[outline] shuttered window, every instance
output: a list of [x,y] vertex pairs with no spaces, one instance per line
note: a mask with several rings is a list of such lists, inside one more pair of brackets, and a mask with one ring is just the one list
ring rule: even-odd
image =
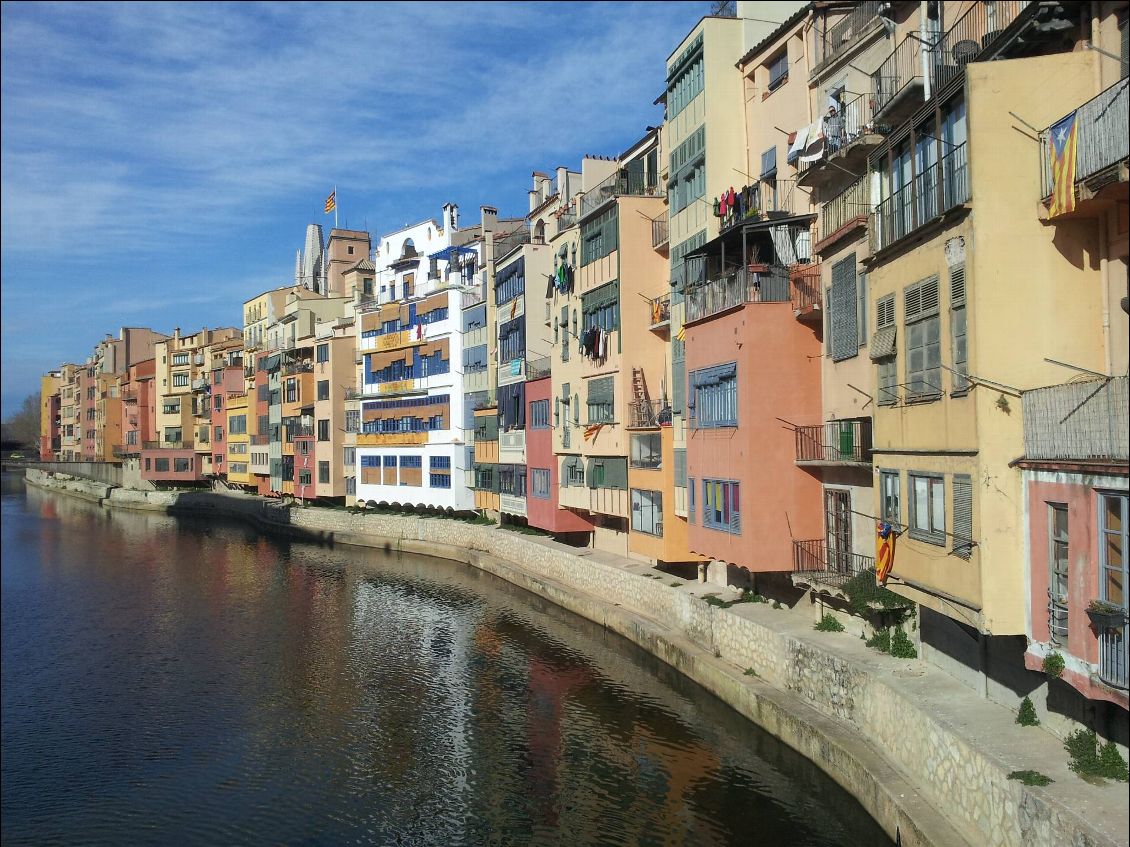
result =
[[953,554],[967,560],[971,558],[973,542],[972,519],[973,515],[972,502],[972,481],[970,475],[953,475]]
[[897,403],[899,399],[897,371],[895,308],[895,298],[893,294],[882,298],[876,303],[876,332],[871,341],[870,358],[878,363],[878,395],[877,402],[881,405],[891,405]]
[[686,404],[686,377],[685,354],[685,342],[674,337],[671,342],[672,360],[672,409],[674,414],[682,414]]
[[952,393],[956,395],[965,395],[969,389],[968,370],[966,274],[964,263],[950,268],[951,348],[953,365],[952,382]]
[[614,377],[609,376],[601,378],[589,380],[587,384],[587,405],[588,423],[612,422],[614,418]]
[[[561,312],[560,323],[561,337],[560,335],[561,351],[561,360],[564,362],[569,360],[569,355],[571,343],[569,328],[569,311],[568,306],[563,306]],[[557,333],[555,329],[555,342]]]
[[737,425],[737,389],[736,362],[691,372],[691,391],[694,402],[691,412],[691,418],[695,427],[728,427]]
[[832,281],[830,305],[831,343],[831,356],[834,361],[841,361],[857,355],[859,343],[858,338],[858,295],[856,281],[856,258],[854,253],[834,264],[832,268]]
[[612,204],[607,210],[584,224],[581,229],[582,256],[580,265],[584,266],[606,256],[618,248],[618,208],[617,204]]
[[868,317],[867,308],[868,302],[867,273],[859,273],[857,277],[857,341],[860,348],[866,346],[868,338]]
[[674,485],[677,487],[685,487],[687,483],[686,448],[676,448],[673,450],[674,466]]
[[627,459],[622,457],[596,457],[589,460],[586,469],[586,477],[585,481],[589,488],[601,488],[627,490]]
[[702,487],[703,526],[732,534],[741,534],[740,513],[739,483],[734,481],[703,479]]
[[927,399],[936,397],[942,393],[940,342],[939,287],[938,276],[932,276],[904,289],[904,321],[906,329],[906,349],[907,361],[906,370],[908,397],[914,399]]
[[692,478],[687,478],[687,485],[688,507],[687,511],[688,515],[688,521],[691,525],[696,523],[695,490],[695,480]]

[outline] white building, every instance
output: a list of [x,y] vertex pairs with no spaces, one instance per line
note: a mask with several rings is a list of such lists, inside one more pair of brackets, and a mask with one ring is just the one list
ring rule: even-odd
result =
[[470,431],[466,427],[462,306],[464,292],[472,289],[480,262],[481,226],[459,230],[457,206],[445,205],[442,226],[431,219],[383,236],[375,251],[376,302],[359,313],[358,357],[362,360],[360,422],[356,453],[358,501],[473,511],[475,498],[468,484]]

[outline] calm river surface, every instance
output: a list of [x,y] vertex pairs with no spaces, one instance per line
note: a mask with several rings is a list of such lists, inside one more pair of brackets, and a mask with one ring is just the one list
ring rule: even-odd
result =
[[267,539],[237,524],[104,510],[81,501],[23,486],[21,478],[4,474],[2,508],[2,834],[3,844],[379,844],[414,845],[633,844],[870,845],[891,843],[855,802],[810,764],[649,655],[602,629],[481,572],[441,561],[345,547],[334,549]]

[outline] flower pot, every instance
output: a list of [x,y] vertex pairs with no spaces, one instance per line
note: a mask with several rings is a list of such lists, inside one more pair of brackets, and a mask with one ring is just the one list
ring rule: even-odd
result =
[[1127,619],[1125,611],[1120,609],[1116,610],[1109,610],[1088,608],[1086,612],[1092,624],[1097,630],[1102,631],[1123,626]]

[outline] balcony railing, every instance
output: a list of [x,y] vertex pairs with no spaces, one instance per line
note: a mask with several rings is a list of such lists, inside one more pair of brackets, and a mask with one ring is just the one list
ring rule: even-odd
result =
[[861,94],[843,104],[839,113],[833,117],[827,117],[822,121],[823,148],[819,156],[811,161],[798,160],[797,167],[802,184],[808,184],[806,174],[816,168],[824,168],[829,158],[852,147],[854,143],[868,136],[875,136],[876,143],[880,140],[878,136],[886,134],[887,126],[874,123],[872,97],[868,94]]
[[584,193],[581,200],[580,217],[585,217],[613,198],[621,196],[658,196],[661,190],[654,175],[649,175],[644,172],[629,171],[621,169]]
[[463,291],[461,295],[461,308],[465,309],[481,303],[485,301],[485,285],[482,283],[477,283],[471,290]]
[[494,257],[496,261],[509,253],[519,246],[530,242],[531,234],[529,229],[523,228],[518,229],[504,234],[499,234],[494,240]]
[[192,450],[194,447],[194,443],[179,440],[175,441],[169,440],[164,440],[160,441],[144,441],[143,444],[144,449]]
[[819,311],[822,306],[822,288],[820,264],[797,266],[789,270],[790,294],[791,304],[798,318],[803,318],[814,315],[819,318]]
[[1130,680],[1130,673],[1128,673],[1127,624],[1121,626],[1107,628],[1099,633],[1099,676],[1104,683],[1115,688],[1126,689]]
[[254,434],[250,436],[250,444],[253,446],[265,446],[270,444],[270,439],[268,434]]
[[870,464],[872,440],[871,433],[871,419],[862,419],[833,421],[818,425],[797,427],[795,431],[796,459],[797,464],[831,465],[850,464]]
[[661,400],[633,400],[628,405],[628,416],[627,427],[632,428],[655,428],[663,426],[670,426],[672,422],[672,408]]
[[868,180],[865,176],[826,202],[821,209],[819,230],[822,237],[826,238],[841,229],[850,221],[860,218],[866,219],[870,211],[870,194]]
[[671,314],[671,299],[670,294],[664,294],[659,297],[651,299],[649,311],[650,315],[650,323],[649,328],[653,330],[669,326]]
[[967,154],[967,145],[963,143],[953,149],[938,162],[919,174],[875,208],[872,231],[873,246],[876,251],[887,247],[951,209],[971,199]]
[[525,375],[527,380],[535,380],[550,376],[551,372],[551,360],[548,356],[535,359],[526,360]]
[[1090,380],[1024,391],[1022,400],[1025,452],[1025,458],[1034,460],[1085,461],[1100,460],[1126,462],[1130,453],[1126,423],[1130,412],[1128,400],[1128,378],[1124,376],[1110,379]]
[[846,51],[849,46],[854,43],[860,34],[871,27],[874,22],[881,3],[876,0],[868,0],[857,4],[851,11],[826,30],[821,37],[817,30],[815,49],[815,71],[825,64],[830,62],[837,56]]
[[872,87],[874,95],[874,113],[876,117],[882,117],[882,113],[898,100],[909,97],[915,88],[923,89],[923,70],[921,52],[923,45],[919,32],[915,31],[907,35],[872,76]]
[[[1130,80],[1123,78],[1100,94],[1077,109],[1075,113],[1076,139],[1075,166],[1075,182],[1081,182],[1128,158],[1130,154],[1130,137],[1126,130],[1130,117]],[[1047,199],[1053,192],[1052,163],[1049,147],[1051,127],[1041,133],[1041,148],[1042,197]]]
[[793,540],[793,572],[797,575],[803,575],[816,582],[839,588],[853,578],[866,571],[874,568],[874,558],[844,550],[829,549],[825,538],[808,540]]
[[934,84],[937,91],[964,71],[965,66],[976,59],[1019,15],[1032,0],[997,0],[992,3],[973,3],[970,8],[938,41],[934,50]]
[[669,221],[665,216],[657,219],[652,220],[652,240],[654,249],[658,249],[669,243]]
[[282,369],[283,375],[292,375],[304,373],[312,373],[314,369],[313,363],[309,361],[301,361],[288,364]]
[[555,236],[560,235],[576,224],[576,215],[570,212],[566,212],[557,217],[556,216],[554,234]]
[[748,303],[786,303],[791,301],[788,271],[783,266],[755,265],[753,269],[739,268],[727,274],[711,279],[704,284],[688,287],[685,293],[686,313],[686,323],[696,321]]

